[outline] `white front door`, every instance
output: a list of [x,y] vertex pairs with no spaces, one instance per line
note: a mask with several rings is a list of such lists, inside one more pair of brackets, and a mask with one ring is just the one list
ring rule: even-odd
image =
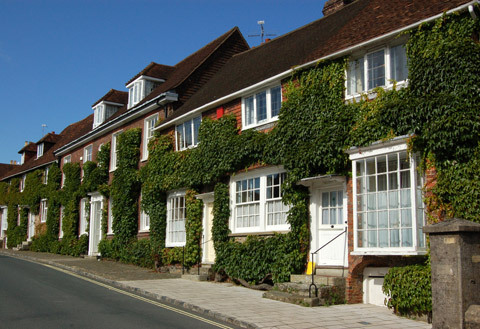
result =
[[35,228],[35,216],[33,213],[29,212],[28,215],[28,224],[27,237],[28,241],[32,240],[33,236],[34,238]]
[[345,230],[347,226],[347,203],[346,194],[341,186],[335,188],[317,190],[316,233],[316,237],[312,246],[313,252],[321,248],[314,257],[315,263],[319,266],[339,266],[348,267],[348,243],[347,234]]
[[94,195],[91,197],[90,220],[89,245],[89,250],[88,254],[91,256],[96,256],[99,254],[98,249],[98,245],[101,239],[102,235],[101,228],[101,224],[103,204],[103,197],[100,195]]
[[215,261],[215,253],[212,233],[213,221],[213,213],[212,215],[213,207],[213,202],[205,203],[204,208],[204,223],[203,246],[203,256],[202,263],[209,264],[213,264]]
[[7,216],[8,207],[3,207],[1,208],[2,212],[0,220],[1,220],[0,227],[0,238],[2,238],[6,236],[6,232],[8,227]]

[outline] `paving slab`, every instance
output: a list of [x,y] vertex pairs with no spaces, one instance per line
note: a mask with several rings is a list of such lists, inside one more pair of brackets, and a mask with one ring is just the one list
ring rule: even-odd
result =
[[431,329],[431,325],[424,322],[398,317],[386,308],[367,304],[339,305],[309,308],[262,298],[263,292],[249,289],[229,283],[201,282],[175,278],[168,274],[156,272],[152,270],[105,260],[101,261],[35,252],[0,249],[0,255],[15,257],[52,265],[152,298],[186,308],[246,328],[263,328],[267,329],[282,328],[292,328],[296,329],[311,328],[345,329],[356,328],[418,328]]

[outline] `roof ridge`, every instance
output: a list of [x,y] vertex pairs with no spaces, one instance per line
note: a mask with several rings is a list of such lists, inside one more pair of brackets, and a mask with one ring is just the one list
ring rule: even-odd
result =
[[179,85],[185,81],[191,74],[193,72],[197,70],[197,68],[201,66],[207,59],[212,54],[222,45],[223,45],[228,38],[236,32],[241,33],[239,34],[243,37],[238,26],[234,26],[234,27],[222,35],[213,40],[185,58],[181,61],[174,65],[176,66],[184,62],[207,47],[220,39],[223,39],[208,55],[204,56],[203,60],[202,60],[194,67],[192,69],[189,73],[190,74],[186,74],[184,78],[177,83],[175,87]]

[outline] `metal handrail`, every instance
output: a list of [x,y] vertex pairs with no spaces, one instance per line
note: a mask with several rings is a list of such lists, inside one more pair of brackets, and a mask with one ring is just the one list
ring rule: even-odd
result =
[[311,277],[311,283],[309,287],[309,298],[311,298],[311,291],[312,285],[315,289],[315,297],[318,297],[318,288],[314,282],[314,271],[315,273],[313,266],[313,256],[326,246],[339,237],[347,232],[347,227],[345,227],[344,231],[343,231],[339,234],[323,245],[315,251],[311,253],[312,272]]
[[[184,267],[185,259],[185,246],[183,246],[183,252],[182,269],[182,275],[184,274],[185,270],[185,265]],[[197,272],[199,276],[200,274],[200,262],[198,262],[197,265]],[[201,246],[208,242],[213,240],[214,239],[210,239],[206,241],[204,241],[199,245]]]

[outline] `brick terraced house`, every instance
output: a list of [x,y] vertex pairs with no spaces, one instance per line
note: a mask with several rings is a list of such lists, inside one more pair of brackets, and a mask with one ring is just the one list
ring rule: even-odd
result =
[[[22,160],[20,165],[5,165],[0,173],[3,183],[20,178],[20,190],[25,189],[25,174],[38,169],[45,171],[53,163],[61,169],[67,163],[84,163],[95,160],[101,146],[110,143],[109,184],[117,167],[117,138],[128,129],[138,128],[142,131],[138,169],[147,166],[149,159],[148,142],[157,135],[171,136],[175,152],[189,152],[199,146],[202,122],[234,116],[239,134],[255,131],[267,134],[274,130],[282,117],[291,79],[298,79],[298,73],[314,69],[320,64],[345,59],[343,94],[341,102],[346,105],[372,101],[383,91],[409,87],[409,68],[405,46],[409,37],[406,32],[453,13],[475,20],[478,15],[478,1],[457,0],[407,1],[356,0],[328,0],[323,11],[325,17],[250,50],[238,28],[234,28],[174,66],[152,63],[125,84],[128,91],[111,90],[92,105],[93,114],[69,126],[59,134],[49,133],[36,143],[27,143],[20,151]],[[384,297],[381,287],[389,267],[420,262],[427,253],[426,239],[422,229],[427,221],[422,189],[436,179],[420,169],[420,156],[410,152],[409,143],[413,134],[392,136],[363,146],[352,145],[343,151],[348,163],[346,169],[337,172],[311,171],[309,177],[302,177],[294,183],[308,191],[308,216],[305,220],[309,237],[306,261],[315,263],[317,274],[344,278],[346,285],[345,300],[349,303],[370,303],[383,305]],[[184,247],[187,243],[186,191],[195,186],[196,198],[203,201],[200,266],[208,267],[216,262],[215,229],[215,183],[222,182],[229,186],[229,236],[231,240],[244,241],[250,236],[266,239],[290,232],[291,226],[288,218],[292,205],[283,203],[282,196],[289,171],[286,163],[269,164],[259,160],[216,181],[165,191],[166,225],[163,237],[165,248]],[[94,191],[79,201],[78,235],[88,234],[88,256],[99,255],[98,245],[103,236],[114,237],[112,209],[116,206],[100,191]],[[26,237],[30,239],[43,233],[48,200],[41,199],[38,215],[29,215]],[[131,218],[137,225],[137,239],[151,239],[150,216],[142,208],[139,194],[138,218]],[[2,237],[6,235],[7,206],[2,204]],[[108,217],[106,232],[102,232],[102,209],[107,209]]]

